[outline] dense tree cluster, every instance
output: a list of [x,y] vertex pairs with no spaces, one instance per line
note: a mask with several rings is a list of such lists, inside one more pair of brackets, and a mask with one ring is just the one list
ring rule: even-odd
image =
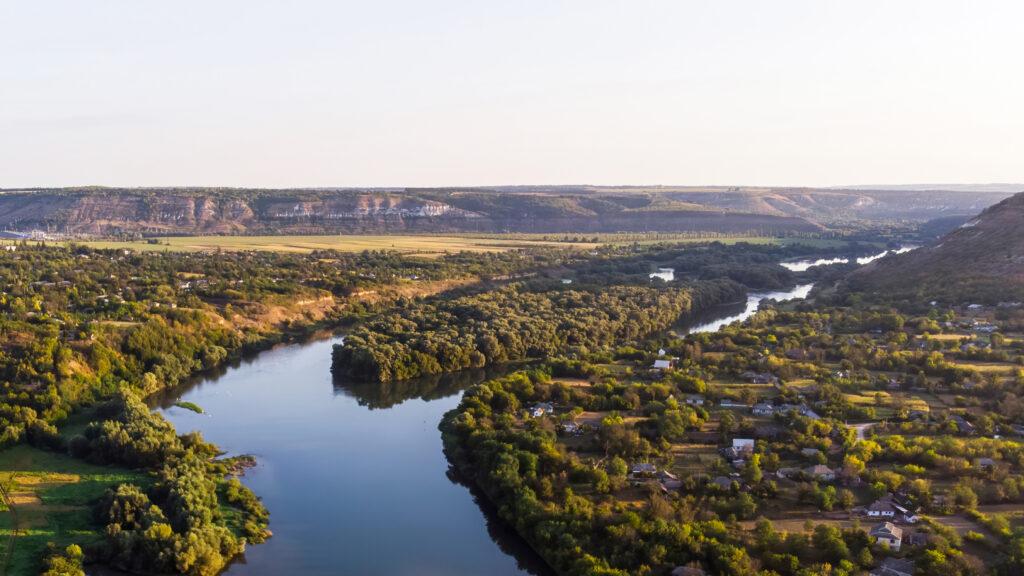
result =
[[399,380],[499,363],[571,353],[587,353],[592,350],[612,347],[624,341],[635,340],[668,327],[696,307],[734,300],[742,294],[742,287],[732,282],[709,282],[685,288],[663,288],[628,286],[609,286],[597,291],[569,290],[528,292],[515,285],[488,293],[460,298],[419,303],[380,317],[358,327],[334,351],[334,370],[363,379],[382,381]]
[[[96,508],[97,521],[106,528],[106,545],[91,552],[112,565],[128,571],[209,575],[218,573],[230,559],[243,550],[246,542],[262,542],[267,536],[268,513],[254,494],[236,480],[223,480],[225,468],[211,459],[218,451],[195,434],[178,437],[169,423],[149,409],[130,392],[123,392],[101,409],[101,414],[111,414],[110,419],[92,423],[81,436],[74,437],[70,443],[73,454],[97,462],[153,470],[155,481],[147,491],[136,485],[124,484],[109,492]],[[229,527],[221,506],[236,507],[243,520],[240,526]]]

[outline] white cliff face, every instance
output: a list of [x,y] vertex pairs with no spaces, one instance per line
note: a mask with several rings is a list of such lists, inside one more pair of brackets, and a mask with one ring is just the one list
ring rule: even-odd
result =
[[356,202],[343,204],[327,202],[301,202],[285,207],[273,207],[269,214],[273,218],[291,219],[296,218],[352,219],[381,217],[422,218],[448,216],[471,218],[480,216],[479,214],[459,209],[443,203],[430,201],[420,203],[406,199],[397,200],[386,197],[363,197]]

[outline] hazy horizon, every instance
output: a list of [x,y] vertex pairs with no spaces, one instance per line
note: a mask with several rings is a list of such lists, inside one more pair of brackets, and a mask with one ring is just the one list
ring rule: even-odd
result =
[[1024,181],[1020,152],[1024,149],[1024,78],[1013,72],[1024,49],[1024,5],[1013,2],[934,1],[826,3],[815,0],[708,2],[552,2],[548,3],[416,2],[187,2],[159,5],[123,1],[29,3],[0,0],[0,83],[0,188],[83,186],[136,187],[394,187],[556,185],[851,187]]

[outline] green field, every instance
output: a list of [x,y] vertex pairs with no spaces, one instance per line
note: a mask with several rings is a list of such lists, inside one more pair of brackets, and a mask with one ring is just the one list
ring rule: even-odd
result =
[[19,445],[0,451],[0,485],[3,489],[4,502],[0,504],[0,574],[38,574],[40,566],[39,562],[48,543],[54,543],[62,548],[73,542],[86,543],[101,537],[101,530],[92,520],[92,506],[108,488],[127,482],[145,486],[151,481],[145,474],[119,468],[91,465],[64,455],[42,450],[25,445]]
[[422,235],[326,235],[322,236],[186,236],[153,238],[153,243],[146,241],[121,242],[117,241],[89,241],[80,243],[97,248],[130,249],[144,251],[212,251],[216,250],[235,251],[253,250],[306,253],[318,250],[336,250],[350,252],[358,252],[366,250],[389,250],[426,256],[433,256],[462,251],[485,252],[496,252],[528,247],[545,246],[563,246],[587,249],[595,248],[597,244],[586,242],[569,242],[534,240]]
[[184,236],[160,237],[142,241],[85,241],[76,243],[96,248],[128,249],[142,251],[239,251],[250,250],[306,253],[316,250],[336,250],[354,252],[369,250],[389,250],[424,256],[435,256],[461,251],[494,252],[533,247],[568,247],[582,249],[592,249],[602,244],[690,243],[716,241],[728,244],[743,242],[758,244],[804,244],[816,247],[837,247],[845,244],[842,240],[822,239],[672,234],[482,234],[478,235],[330,235],[308,236]]

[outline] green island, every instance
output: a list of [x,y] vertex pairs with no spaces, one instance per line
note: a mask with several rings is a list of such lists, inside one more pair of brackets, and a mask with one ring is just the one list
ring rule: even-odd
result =
[[195,403],[186,401],[180,401],[175,403],[175,406],[200,414],[205,413],[202,407]]

